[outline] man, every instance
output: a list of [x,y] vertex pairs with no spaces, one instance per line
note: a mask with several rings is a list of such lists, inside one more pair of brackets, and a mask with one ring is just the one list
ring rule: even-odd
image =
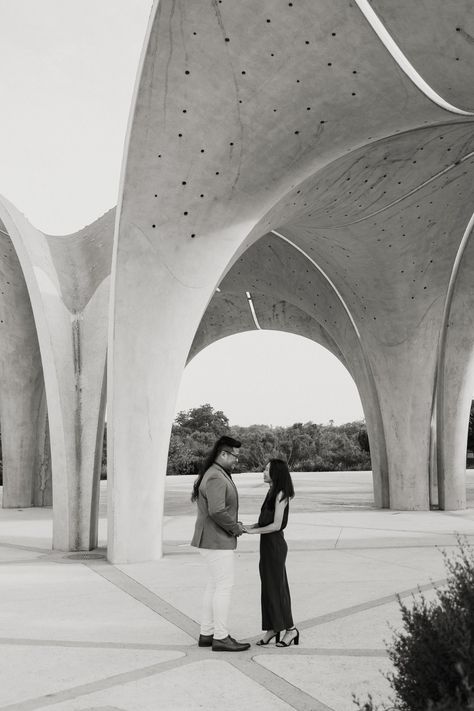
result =
[[199,646],[212,646],[212,651],[244,652],[251,644],[238,642],[229,635],[227,626],[231,595],[234,579],[234,553],[237,543],[237,537],[243,533],[243,525],[237,520],[238,508],[238,492],[230,474],[238,463],[238,452],[241,445],[239,441],[227,436],[223,436],[218,439],[204,463],[201,473],[195,481],[191,500],[197,502],[198,511],[194,535],[190,545],[197,547],[207,566],[208,572],[208,580],[203,599]]

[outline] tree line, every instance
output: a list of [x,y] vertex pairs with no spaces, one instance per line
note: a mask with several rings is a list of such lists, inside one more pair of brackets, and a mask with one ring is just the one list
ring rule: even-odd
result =
[[218,436],[228,433],[242,442],[237,472],[260,471],[271,456],[283,456],[287,461],[291,471],[339,471],[371,469],[370,451],[365,421],[352,422],[337,426],[331,422],[326,425],[311,422],[297,423],[287,427],[273,427],[266,425],[230,426],[227,415],[208,404],[178,413],[172,428],[168,460],[167,475],[196,474],[203,458]]
[[[168,475],[196,474],[203,458],[218,436],[228,433],[243,442],[237,472],[259,471],[270,457],[279,455],[286,458],[291,471],[343,471],[371,469],[370,450],[366,426],[364,421],[351,422],[337,426],[331,420],[329,424],[295,423],[287,427],[273,427],[266,425],[230,426],[227,416],[220,410],[216,410],[209,403],[178,413],[173,425],[170,441],[167,470]],[[470,412],[467,445],[467,453],[474,453],[474,400]],[[101,479],[107,479],[107,432],[105,427],[101,474]],[[2,461],[0,436],[0,486],[2,482]],[[474,466],[474,460],[470,459],[467,466]]]

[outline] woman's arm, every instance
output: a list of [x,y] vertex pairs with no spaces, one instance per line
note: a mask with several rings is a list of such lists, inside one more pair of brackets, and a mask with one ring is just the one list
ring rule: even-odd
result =
[[245,527],[245,531],[249,534],[262,534],[271,533],[280,530],[282,524],[285,507],[287,506],[288,500],[283,497],[283,492],[279,492],[276,498],[275,505],[275,513],[273,522],[264,527],[252,526],[251,528]]

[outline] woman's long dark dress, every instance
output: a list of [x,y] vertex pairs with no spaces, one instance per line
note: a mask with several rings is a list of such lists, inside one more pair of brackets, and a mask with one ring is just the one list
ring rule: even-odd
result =
[[[262,631],[272,630],[276,632],[294,627],[291,609],[291,601],[285,565],[288,547],[284,537],[283,530],[287,525],[289,509],[289,502],[285,508],[281,528],[277,531],[260,535],[260,559],[259,568],[261,585]],[[274,521],[275,510],[269,503],[270,490],[262,506],[258,522],[259,527],[267,526]]]

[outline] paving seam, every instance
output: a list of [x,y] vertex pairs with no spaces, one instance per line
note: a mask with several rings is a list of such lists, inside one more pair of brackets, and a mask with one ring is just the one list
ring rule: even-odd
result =
[[[281,652],[281,648],[275,647],[269,648],[264,652],[258,654],[281,656],[283,654],[291,654],[291,656],[323,656],[330,657],[334,656],[341,657],[358,657],[381,658],[387,657],[387,651],[383,649],[343,648],[336,648],[316,647],[312,648],[296,647],[293,646],[289,652]],[[256,651],[250,650],[254,655]]]
[[[210,656],[202,654],[198,647],[188,650],[192,653],[178,659],[171,660],[76,687],[40,697],[0,707],[4,711],[30,711],[72,699],[118,685],[141,679],[199,661]],[[197,636],[199,629],[198,624],[122,571],[106,562],[83,562],[82,564],[161,616],[192,637]],[[257,682],[260,686],[290,705],[297,711],[335,711],[259,664],[249,654],[243,659],[230,658],[226,660],[249,678]],[[302,630],[392,602],[397,600],[397,596],[402,598],[445,583],[444,579],[367,602],[307,620],[298,625]],[[341,656],[341,650],[320,649],[320,650],[298,650],[296,654],[309,655]],[[379,650],[352,650],[352,655],[363,656],[382,656]],[[346,656],[351,650],[344,650]]]
[[[216,658],[216,653],[196,647],[189,650],[190,653],[179,658],[166,661],[84,684],[0,707],[1,711],[31,711],[93,694],[117,686],[134,682],[206,660],[221,662],[225,661],[270,693],[284,701],[297,711],[335,711],[332,707],[328,707],[316,699],[260,664],[253,657],[253,650],[249,654],[243,653],[238,659],[234,656]],[[295,650],[291,654],[327,656],[329,650],[324,649],[314,650]],[[346,656],[348,650],[331,650],[331,656]],[[357,656],[382,656],[378,654],[357,654]],[[363,652],[378,652],[378,650],[363,650]]]
[[[424,544],[404,545],[379,545],[375,546],[367,545],[362,546],[338,545],[337,552],[354,551],[391,550],[432,549],[437,547],[448,548],[458,548],[457,543],[428,543]],[[314,546],[314,539],[301,539],[298,541],[286,538],[290,551],[300,552],[307,551],[321,552],[322,551],[334,551],[334,543],[331,541],[324,545]],[[164,545],[166,557],[193,554],[191,550],[174,550],[173,547],[181,547],[184,542],[176,541],[166,541]],[[258,553],[258,548],[254,549],[238,549],[237,555],[245,555]],[[474,533],[472,534],[463,534],[469,539],[474,538]],[[454,534],[445,534],[448,535],[456,535]]]
[[[384,560],[384,565],[389,566],[393,568],[402,568],[406,570],[419,572],[419,567],[415,567],[414,565],[410,565],[396,561]],[[357,558],[370,563],[377,562],[374,558],[370,556],[366,553],[365,555],[360,551],[351,551],[348,553],[352,553],[352,557]]]
[[169,660],[159,663],[131,671],[121,673],[95,681],[83,684],[63,690],[44,695],[40,697],[29,699],[4,706],[0,706],[1,711],[33,711],[48,706],[67,701],[98,692],[120,685],[142,680],[155,675],[189,664],[193,660],[186,656],[177,659]]
[[[199,635],[199,624],[189,617],[123,572],[106,562],[89,562],[84,564],[99,575],[103,577],[127,594],[151,609],[194,639]],[[399,597],[403,599],[412,595],[429,590],[446,583],[446,578],[434,581],[369,601],[301,621],[297,625],[302,629],[306,629],[333,621],[397,601]],[[258,636],[248,639],[257,640]]]
[[4,638],[0,637],[0,646],[50,647],[76,648],[91,649],[114,649],[125,650],[148,651],[170,651],[183,652],[187,650],[190,645],[182,644],[166,644],[113,642],[100,642],[77,640],[68,640],[11,638]]
[[[445,535],[455,536],[457,532],[452,530],[448,531],[440,530],[436,530],[404,529],[406,528],[401,529],[379,526],[381,527],[370,527],[362,525],[346,525],[342,526],[339,524],[302,522],[297,522],[297,525],[314,528],[340,528],[352,530],[361,530],[371,532],[388,532],[396,534],[411,533],[418,535],[440,536]],[[474,523],[474,519],[465,518],[464,520]],[[473,535],[472,531],[471,533],[465,535]]]
[[[173,644],[134,643],[78,641],[72,640],[51,640],[16,638],[0,638],[0,646],[45,647],[57,647],[69,649],[109,649],[145,651],[163,651],[184,652],[188,654],[194,654],[200,659],[203,653],[201,649],[195,648],[194,644],[189,646]],[[381,649],[357,648],[337,648],[317,647],[313,648],[293,647],[291,651],[292,655],[313,656],[354,656],[383,657],[387,654],[385,650]],[[265,654],[282,654],[275,648],[269,647]],[[210,656],[215,659],[215,654]]]
[[314,697],[308,694],[281,677],[260,664],[253,657],[248,657],[244,659],[230,659],[229,663],[246,676],[256,682],[265,689],[297,711],[336,711],[331,707],[327,706]]
[[122,571],[105,561],[101,562],[83,562],[86,566],[98,575],[107,580],[116,587],[150,609],[194,639],[199,635],[200,628],[199,624],[166,601]]
[[390,603],[397,602],[398,598],[404,599],[418,593],[433,589],[446,583],[445,578],[396,593],[393,593],[377,599],[338,610],[333,612],[324,614],[298,623],[298,629],[306,629],[340,619]]
[[43,548],[18,544],[15,544],[3,541],[0,541],[0,547],[17,549],[22,550],[29,551],[27,552],[48,553],[52,550],[48,548]]

